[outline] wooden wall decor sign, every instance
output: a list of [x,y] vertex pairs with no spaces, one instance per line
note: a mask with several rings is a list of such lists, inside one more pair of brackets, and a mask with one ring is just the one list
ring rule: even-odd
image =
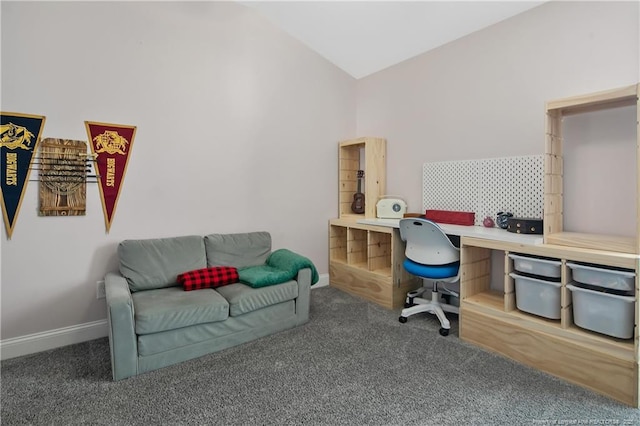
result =
[[87,143],[83,141],[63,139],[45,138],[40,143],[39,155],[36,163],[39,174],[39,216],[75,216],[86,215],[86,184],[87,174],[90,170],[87,163]]
[[94,165],[98,176],[98,184],[100,191],[105,221],[106,230],[107,234],[110,229],[123,183],[136,131],[136,126],[113,124],[97,122],[85,121],[86,128],[92,153],[96,156]]
[[7,234],[7,240],[11,238],[28,181],[34,154],[37,150],[45,120],[45,116],[8,112],[0,112],[0,188],[2,196],[2,211]]

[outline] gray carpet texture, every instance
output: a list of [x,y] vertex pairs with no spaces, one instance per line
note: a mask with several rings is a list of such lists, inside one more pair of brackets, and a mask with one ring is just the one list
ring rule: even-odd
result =
[[448,337],[439,336],[436,318],[426,313],[411,317],[405,325],[398,322],[399,310],[388,310],[329,286],[312,290],[310,322],[303,326],[233,348],[118,382],[111,381],[108,339],[104,338],[4,361],[1,365],[1,425],[397,425],[640,425],[640,411],[461,341],[457,334],[458,323],[455,315],[449,315],[453,329]]

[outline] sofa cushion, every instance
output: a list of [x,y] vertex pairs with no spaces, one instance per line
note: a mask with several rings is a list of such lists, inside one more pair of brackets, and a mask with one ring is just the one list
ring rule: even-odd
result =
[[267,232],[257,232],[230,234],[211,234],[204,237],[207,261],[207,266],[233,266],[237,268],[260,265],[265,263],[271,252],[271,235]]
[[204,268],[183,273],[177,276],[177,281],[182,285],[184,290],[187,291],[210,288],[214,288],[238,282],[239,278],[238,272],[235,267],[223,266],[214,267]]
[[228,302],[230,306],[230,316],[234,317],[266,307],[297,298],[298,294],[298,285],[296,281],[289,281],[284,283],[260,288],[253,288],[241,283],[233,284],[216,289]]
[[118,253],[120,264],[120,272],[127,279],[131,292],[143,290],[163,288],[177,285],[177,276],[183,272],[206,267],[206,256],[203,238],[199,236],[181,236],[177,237],[156,239],[130,240],[122,241],[118,246]]
[[[159,361],[148,358],[144,360],[142,358],[158,355],[160,359],[173,356],[172,351],[179,350],[188,352],[202,350],[203,345],[209,348],[202,351],[208,353],[249,341],[293,326],[292,322],[296,316],[296,303],[292,301],[287,301],[237,317],[231,317],[224,321],[196,325],[184,328],[137,336],[138,348],[141,363],[150,364]],[[210,391],[215,392],[216,388],[214,382]],[[287,323],[292,325],[282,327]]]
[[221,295],[214,290],[210,289],[194,292],[184,292],[180,286],[160,289],[150,290],[133,293],[132,297],[134,306],[135,326],[136,334],[146,334],[175,329],[192,325],[226,320],[228,318],[229,304]]

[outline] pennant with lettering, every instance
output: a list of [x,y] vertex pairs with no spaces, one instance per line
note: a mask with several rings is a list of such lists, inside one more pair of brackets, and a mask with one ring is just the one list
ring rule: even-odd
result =
[[96,156],[94,165],[97,173],[105,221],[106,230],[108,234],[112,223],[125,175],[136,131],[136,126],[132,126],[85,121],[86,128],[92,153]]
[[29,178],[32,161],[37,150],[45,120],[45,116],[6,112],[0,112],[0,161],[1,179],[0,186],[2,198],[2,211],[8,239],[11,238]]

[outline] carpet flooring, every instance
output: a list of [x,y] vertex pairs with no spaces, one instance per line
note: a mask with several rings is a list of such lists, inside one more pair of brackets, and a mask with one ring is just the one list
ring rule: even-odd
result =
[[445,338],[438,334],[439,323],[429,314],[413,316],[404,325],[398,322],[399,311],[388,310],[330,287],[312,290],[310,321],[303,326],[233,348],[118,382],[111,381],[108,340],[104,338],[4,361],[1,365],[1,420],[3,425],[391,425],[640,425],[640,411],[461,341],[457,334],[457,320],[452,315],[452,333]]

